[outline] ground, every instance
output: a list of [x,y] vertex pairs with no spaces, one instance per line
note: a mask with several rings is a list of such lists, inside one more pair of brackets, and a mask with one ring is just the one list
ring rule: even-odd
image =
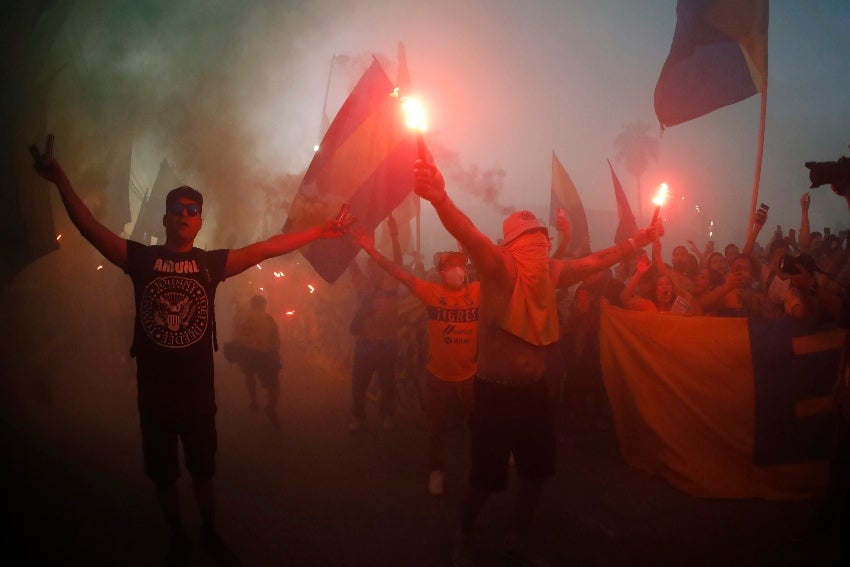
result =
[[[400,413],[395,431],[382,430],[373,403],[367,430],[353,435],[346,430],[351,389],[344,361],[330,361],[319,352],[291,347],[284,356],[280,430],[272,428],[261,412],[251,413],[239,371],[217,355],[217,379],[219,445],[217,483],[219,529],[247,566],[386,567],[394,566],[427,567],[450,565],[451,545],[468,468],[467,437],[464,424],[456,419],[449,435],[446,495],[436,498],[427,493],[426,431],[423,416],[413,408]],[[63,365],[93,369],[85,378],[6,380],[3,393],[2,442],[7,456],[6,513],[9,526],[3,533],[3,548],[9,565],[69,564],[139,566],[162,565],[168,539],[155,502],[153,490],[142,469],[132,369],[125,360],[93,361],[80,354],[79,360],[63,360]],[[553,566],[798,566],[834,564],[835,544],[813,532],[818,499],[789,501],[695,499],[678,491],[659,478],[631,469],[619,456],[615,435],[608,430],[596,429],[565,433],[559,446],[559,474],[546,486],[533,541]],[[513,491],[493,497],[480,520],[476,555],[479,565],[498,567],[510,565],[501,552],[501,542],[510,516]],[[187,522],[196,536],[197,518],[190,496],[190,483],[184,474],[180,482]],[[209,558],[198,552],[193,565],[211,565]],[[29,365],[22,363],[11,370],[26,373]]]

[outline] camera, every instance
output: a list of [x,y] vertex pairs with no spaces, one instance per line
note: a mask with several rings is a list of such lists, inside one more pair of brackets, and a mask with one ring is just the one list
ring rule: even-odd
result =
[[789,275],[794,275],[800,273],[802,268],[812,274],[819,272],[823,273],[817,265],[813,257],[807,254],[801,254],[797,256],[786,254],[780,258],[779,267],[779,272]]
[[817,187],[827,184],[834,186],[838,194],[845,197],[850,191],[850,158],[843,156],[837,160],[829,162],[806,162],[805,165],[810,171],[811,188]]
[[810,266],[805,265],[809,262],[801,261],[800,257],[789,254],[784,254],[779,260],[779,271],[785,274],[792,275],[800,273],[800,267],[808,268],[812,272]]

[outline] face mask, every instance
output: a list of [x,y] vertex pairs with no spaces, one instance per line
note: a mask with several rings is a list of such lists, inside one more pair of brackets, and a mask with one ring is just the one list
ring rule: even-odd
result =
[[548,250],[550,245],[550,241],[547,234],[542,231],[533,231],[522,235],[506,245],[506,248],[513,253],[528,253],[536,251],[541,251],[545,248],[544,254],[548,255]]
[[465,272],[464,268],[458,267],[453,267],[448,269],[443,272],[445,281],[447,285],[451,287],[456,288],[460,287],[464,283],[465,277]]

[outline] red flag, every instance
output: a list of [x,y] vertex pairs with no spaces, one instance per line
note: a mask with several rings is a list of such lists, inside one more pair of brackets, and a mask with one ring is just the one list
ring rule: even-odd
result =
[[611,172],[617,206],[618,216],[618,224],[614,238],[615,245],[616,244],[634,235],[637,231],[637,225],[629,204],[618,178],[609,159],[608,161],[609,167]]
[[[419,240],[416,236],[420,212],[420,198],[412,192],[392,211],[398,227],[398,235],[400,246],[403,252],[414,250],[418,252],[418,247]],[[411,93],[412,83],[407,63],[404,44],[399,41],[397,51],[398,66],[396,76],[396,85],[403,96]],[[392,250],[390,237],[388,231],[384,231],[379,241],[378,249],[388,256],[392,258]]]
[[[283,229],[287,233],[321,223],[335,215],[342,203],[349,203],[351,212],[366,231],[372,231],[413,189],[413,164],[417,156],[416,141],[412,131],[406,127],[399,99],[393,94],[394,86],[376,59],[352,91],[331,124],[302,181]],[[360,248],[348,238],[315,241],[300,250],[322,278],[332,283],[342,274]]]

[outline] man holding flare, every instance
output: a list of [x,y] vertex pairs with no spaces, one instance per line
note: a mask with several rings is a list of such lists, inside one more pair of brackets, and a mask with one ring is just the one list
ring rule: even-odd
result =
[[612,265],[658,238],[664,232],[659,224],[640,230],[632,237],[617,245],[581,258],[560,260],[549,258],[550,244],[547,230],[530,211],[518,211],[503,221],[504,245],[495,244],[456,206],[446,192],[444,179],[435,165],[418,159],[414,169],[416,194],[432,203],[444,226],[460,243],[476,269],[481,281],[481,300],[477,370],[473,386],[474,403],[470,423],[472,460],[468,492],[462,506],[461,523],[453,556],[454,565],[471,565],[473,527],[491,492],[506,490],[510,455],[514,455],[520,485],[513,526],[506,542],[508,552],[520,556],[527,555],[526,541],[544,480],[555,474],[555,437],[550,396],[543,378],[547,347],[559,338],[555,289],[568,287],[594,272]]

